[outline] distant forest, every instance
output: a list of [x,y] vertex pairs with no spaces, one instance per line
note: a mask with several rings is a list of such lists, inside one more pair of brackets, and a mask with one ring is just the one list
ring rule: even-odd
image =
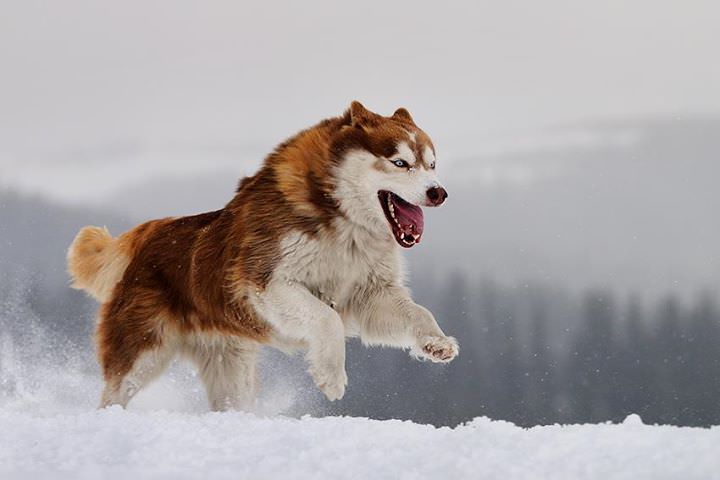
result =
[[[491,281],[470,282],[458,274],[441,289],[419,289],[416,296],[433,310],[447,332],[456,336],[461,344],[461,355],[428,382],[431,366],[406,364],[396,370],[382,360],[356,349],[352,352],[360,358],[359,374],[371,380],[368,387],[377,391],[390,385],[403,386],[382,401],[371,400],[371,409],[361,401],[351,407],[349,414],[372,415],[384,410],[382,417],[407,418],[442,425],[453,425],[480,416],[506,420],[528,427],[540,424],[621,421],[631,413],[639,414],[645,423],[703,426],[720,424],[720,313],[711,295],[699,295],[695,301],[685,302],[672,295],[646,303],[635,297],[621,298],[605,290],[590,290],[579,296],[545,287],[526,285],[521,288],[502,287]],[[383,353],[395,359],[397,354]]]
[[[407,419],[439,425],[454,425],[481,416],[511,421],[523,427],[544,424],[618,421],[635,412],[647,423],[701,426],[720,425],[720,312],[711,296],[701,296],[693,302],[684,302],[672,296],[645,304],[635,297],[622,299],[604,290],[589,291],[579,297],[559,290],[534,286],[519,288],[504,287],[488,280],[472,283],[457,275],[442,288],[433,292],[417,289],[416,297],[433,310],[447,333],[457,337],[461,345],[460,357],[446,366],[414,361],[404,352],[382,348],[364,348],[356,341],[349,341],[348,368],[350,383],[345,399],[336,403],[324,402],[305,377],[308,390],[318,397],[315,408],[288,413],[332,414]],[[84,349],[90,348],[95,304],[78,293],[68,289],[51,295],[30,281],[21,301],[44,326]],[[302,376],[303,364],[297,359],[285,366]],[[4,298],[5,305],[19,300]],[[14,325],[20,334],[22,325]]]
[[[345,398],[341,402],[327,403],[310,383],[302,362],[269,352],[263,381],[271,387],[276,366],[301,379],[314,402],[297,406],[287,414],[330,414],[406,419],[442,425],[453,425],[481,416],[511,421],[519,425],[619,421],[631,413],[638,413],[646,423],[704,426],[720,424],[720,314],[714,296],[700,293],[694,298],[674,296],[646,299],[611,290],[569,291],[548,283],[505,285],[493,280],[441,274],[419,275],[412,282],[415,299],[431,309],[446,332],[457,337],[461,346],[460,357],[446,366],[414,361],[404,351],[362,347],[357,340],[350,340],[347,364],[350,382]],[[90,375],[97,371],[90,351],[96,303],[81,293],[69,289],[64,264],[65,249],[79,227],[101,216],[118,232],[127,226],[126,221],[90,211],[66,211],[35,200],[0,194],[0,225],[6,227],[0,239],[0,333],[10,335],[20,346],[32,319],[52,335],[52,349],[64,340],[78,347],[63,349],[67,354],[81,355]]]

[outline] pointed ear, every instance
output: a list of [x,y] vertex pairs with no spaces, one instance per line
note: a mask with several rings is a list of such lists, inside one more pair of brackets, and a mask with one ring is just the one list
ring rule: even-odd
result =
[[408,122],[414,125],[416,125],[415,124],[410,114],[406,109],[401,107],[396,110],[392,116],[392,118],[402,121]]
[[373,113],[366,109],[361,103],[357,101],[353,101],[350,106],[349,110],[350,114],[351,126],[362,126],[366,124],[372,117]]

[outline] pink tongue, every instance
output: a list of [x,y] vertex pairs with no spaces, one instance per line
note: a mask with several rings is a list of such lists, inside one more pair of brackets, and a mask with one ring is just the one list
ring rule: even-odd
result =
[[399,204],[394,202],[394,212],[403,233],[408,234],[422,235],[424,226],[424,220],[423,213],[421,208],[408,203]]

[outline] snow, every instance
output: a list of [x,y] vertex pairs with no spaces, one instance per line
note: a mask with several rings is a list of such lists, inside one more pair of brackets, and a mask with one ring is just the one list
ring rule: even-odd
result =
[[631,416],[622,424],[551,426],[522,429],[511,424],[480,418],[451,430],[408,422],[336,417],[316,418],[261,417],[245,413],[216,413],[194,414],[164,411],[133,412],[114,407],[106,410],[44,416],[0,410],[0,478],[323,478],[346,479],[365,478],[475,478],[494,479],[561,478],[694,479],[718,478],[720,428],[702,429],[643,425],[638,416]]
[[0,376],[0,479],[41,478],[93,479],[158,478],[177,479],[274,478],[293,479],[316,478],[351,479],[561,479],[720,479],[720,426],[707,429],[644,425],[638,415],[631,415],[621,424],[547,426],[524,429],[510,423],[479,418],[455,428],[441,428],[396,420],[383,421],[343,417],[290,417],[288,413],[307,411],[320,394],[308,397],[296,383],[296,374],[281,378],[287,368],[272,372],[260,398],[260,414],[233,412],[211,414],[196,376],[175,364],[168,374],[138,394],[127,411],[117,407],[95,410],[101,386],[100,375],[91,352],[59,343],[46,331],[23,323],[22,330],[31,332],[26,338],[11,337],[6,331],[12,325],[0,324]]

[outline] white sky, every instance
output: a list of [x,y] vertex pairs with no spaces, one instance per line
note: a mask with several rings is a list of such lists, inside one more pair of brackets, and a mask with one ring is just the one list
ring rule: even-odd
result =
[[[268,152],[278,141],[324,117],[339,114],[355,97],[382,113],[406,105],[445,154],[467,155],[499,135],[591,119],[642,115],[720,112],[720,63],[718,59],[720,9],[714,1],[592,1],[396,2],[376,1],[348,2],[186,1],[125,0],[121,2],[0,0],[0,183],[42,187],[66,173],[70,182],[78,172],[112,164],[116,170],[130,156],[143,157],[136,176],[145,172],[213,168],[217,162],[230,165],[234,154],[241,160]],[[169,162],[167,153],[155,155],[146,152],[185,152]],[[74,185],[67,191],[88,192],[93,186]]]

